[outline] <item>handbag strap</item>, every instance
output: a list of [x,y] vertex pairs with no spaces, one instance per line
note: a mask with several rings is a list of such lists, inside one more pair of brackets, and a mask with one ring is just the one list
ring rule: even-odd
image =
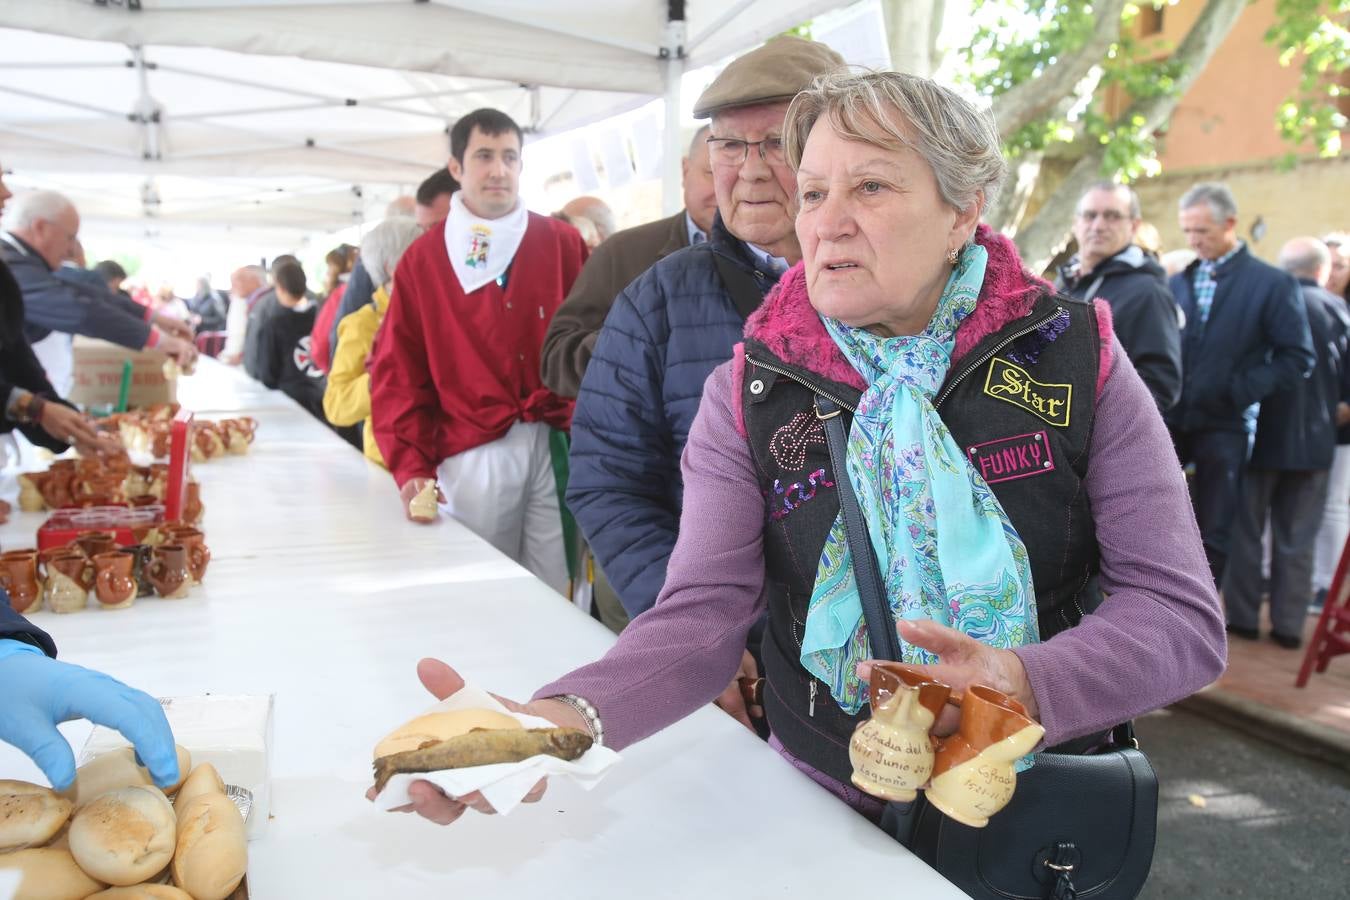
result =
[[836,484],[855,577],[873,658],[900,661],[900,647],[894,619],[883,587],[878,565],[865,522],[846,468],[846,439],[841,406],[826,396],[815,394],[816,415],[823,425]]

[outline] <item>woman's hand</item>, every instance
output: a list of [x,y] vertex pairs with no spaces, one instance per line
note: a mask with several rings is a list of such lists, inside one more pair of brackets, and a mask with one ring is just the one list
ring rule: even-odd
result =
[[[990,647],[959,631],[930,620],[897,622],[897,631],[902,640],[930,651],[939,657],[939,663],[914,666],[957,691],[964,691],[973,684],[981,684],[1003,692],[1024,705],[1030,717],[1039,720],[1039,710],[1020,658],[1012,651]],[[953,733],[959,724],[960,714],[958,709],[948,704],[932,729],[934,735],[943,736]],[[864,682],[870,678],[871,662],[859,663],[857,674]]]
[[762,706],[747,701],[747,694],[742,688],[742,680],[746,678],[748,685],[758,681],[759,675],[756,662],[749,650],[744,650],[741,665],[737,675],[715,701],[715,704],[753,732],[759,734],[751,718],[762,718],[764,714]]
[[93,422],[81,413],[61,403],[48,401],[42,407],[38,423],[47,434],[60,441],[75,445],[83,455],[88,450],[96,451],[98,445],[99,435]]
[[[438,786],[420,779],[409,786],[410,804],[391,810],[401,812],[414,812],[435,823],[445,825],[453,823],[470,808],[485,814],[496,814],[495,809],[477,791],[458,797],[447,796]],[[588,725],[582,716],[568,704],[553,700],[540,700],[522,704],[494,694],[494,698],[510,711],[542,717],[559,726],[588,732]],[[417,664],[417,673],[425,688],[439,700],[448,697],[464,687],[465,681],[455,670],[442,661],[426,657]],[[541,779],[522,800],[527,803],[538,802],[547,788],[547,779]],[[377,793],[373,787],[365,795],[373,801]]]

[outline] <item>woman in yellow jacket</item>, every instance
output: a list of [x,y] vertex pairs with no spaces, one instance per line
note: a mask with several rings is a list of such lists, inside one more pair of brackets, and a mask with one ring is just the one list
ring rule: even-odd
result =
[[339,427],[354,425],[364,420],[363,445],[366,457],[383,467],[384,462],[373,436],[370,420],[371,406],[368,374],[366,364],[377,331],[388,308],[397,263],[409,245],[424,231],[413,219],[401,216],[387,219],[371,231],[361,242],[359,261],[376,286],[372,304],[364,306],[342,319],[338,327],[338,341],[332,356],[332,363],[323,400],[324,413],[330,423]]

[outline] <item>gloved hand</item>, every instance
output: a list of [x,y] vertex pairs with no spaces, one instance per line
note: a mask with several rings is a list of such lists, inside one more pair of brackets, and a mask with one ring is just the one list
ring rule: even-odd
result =
[[118,730],[133,743],[138,756],[161,788],[175,784],[180,776],[172,732],[160,704],[155,699],[104,674],[46,657],[39,649],[21,641],[0,638],[0,738],[28,754],[43,771],[55,789],[62,790],[70,786],[75,776],[75,760],[70,746],[55,725],[81,717]]

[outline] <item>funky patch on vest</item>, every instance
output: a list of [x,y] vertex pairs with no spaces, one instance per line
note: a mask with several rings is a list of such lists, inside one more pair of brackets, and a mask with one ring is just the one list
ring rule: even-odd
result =
[[1004,359],[996,357],[991,362],[983,390],[984,394],[1020,407],[1055,427],[1068,427],[1070,420],[1070,409],[1073,384],[1049,384],[1036,381],[1022,368]]
[[967,447],[968,457],[972,466],[988,484],[1020,479],[1054,471],[1055,466],[1049,446],[1048,433],[1043,431],[1003,438]]

